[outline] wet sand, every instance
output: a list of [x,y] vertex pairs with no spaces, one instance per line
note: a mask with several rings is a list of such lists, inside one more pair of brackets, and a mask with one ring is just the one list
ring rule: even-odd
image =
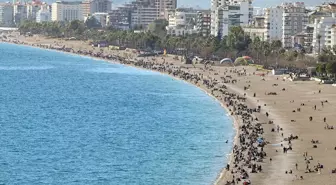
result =
[[[336,185],[336,173],[331,173],[336,167],[336,130],[327,128],[336,127],[335,118],[333,114],[336,109],[336,89],[330,85],[320,85],[316,82],[301,82],[283,81],[281,76],[266,75],[264,78],[257,74],[266,73],[258,71],[253,67],[234,67],[210,66],[206,68],[203,64],[193,65],[183,64],[172,56],[162,57],[137,58],[133,51],[111,51],[107,49],[93,48],[86,43],[79,41],[62,41],[55,39],[46,39],[42,37],[34,37],[26,38],[21,36],[13,39],[17,39],[28,44],[47,44],[63,46],[77,50],[87,50],[119,56],[130,60],[121,63],[134,66],[131,60],[137,60],[136,67],[162,72],[196,85],[215,97],[232,113],[239,132],[235,140],[236,149],[231,157],[230,171],[223,169],[215,184],[226,184],[228,180],[232,181],[233,174],[236,185],[238,177],[246,171],[252,184],[299,184],[313,184]],[[263,147],[257,147],[256,137],[261,137],[268,143]],[[263,169],[257,173],[251,173],[251,164]],[[260,112],[251,112],[247,109],[256,109],[261,106]],[[246,140],[242,142],[239,138],[252,138],[253,141]],[[261,149],[268,155],[260,157]],[[290,145],[292,149],[284,151],[284,147],[289,148]],[[261,130],[256,126],[259,122]],[[317,139],[318,143],[311,143]],[[235,160],[238,166],[234,167]],[[237,183],[242,185],[242,180]],[[312,121],[308,120],[311,115]],[[308,169],[313,172],[307,173]],[[232,80],[237,81],[232,84]],[[223,167],[227,166],[223,162]]]

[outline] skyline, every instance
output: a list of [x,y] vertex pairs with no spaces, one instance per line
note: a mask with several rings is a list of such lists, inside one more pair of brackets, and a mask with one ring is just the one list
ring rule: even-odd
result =
[[[304,2],[306,6],[310,7],[315,6],[321,4],[325,2],[335,2],[336,4],[336,0],[328,0],[330,1],[324,0],[275,0],[254,0],[253,2],[253,6],[255,7],[259,7],[264,8],[279,5],[283,2]],[[211,7],[211,0],[201,0],[196,4],[195,5],[194,0],[177,0],[177,6],[180,8],[186,8],[190,7],[197,8],[206,9],[210,9]],[[122,4],[128,3],[133,1],[135,0],[111,0],[112,2],[112,8],[118,7],[124,5]],[[56,2],[56,0],[45,0],[45,2],[50,3]],[[4,0],[0,0],[0,2],[10,2],[12,1]],[[63,0],[66,1],[82,1],[80,0]],[[20,0],[23,2],[26,0]]]
[[[253,6],[258,7],[262,7],[262,8],[279,5],[283,2],[304,2],[306,6],[315,6],[327,1],[323,0],[279,0],[254,0],[253,2]],[[177,0],[178,4],[178,7],[190,7],[206,9],[210,9],[211,5],[211,0],[200,0],[198,4],[194,4],[195,1],[193,0]],[[125,3],[133,1],[134,0],[115,0],[112,2],[114,6],[119,6]],[[336,2],[334,1],[328,1],[331,2]]]

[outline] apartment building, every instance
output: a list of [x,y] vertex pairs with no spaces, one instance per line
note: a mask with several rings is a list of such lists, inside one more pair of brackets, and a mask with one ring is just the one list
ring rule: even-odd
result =
[[229,0],[212,0],[211,3],[211,35],[218,36],[219,33],[222,36],[228,35],[229,29],[233,26],[245,26],[250,24],[252,20],[253,14],[252,0],[235,0],[237,1]]
[[45,4],[43,5],[42,5],[40,9],[36,14],[36,22],[38,22],[38,23],[51,21],[51,13],[47,5]]
[[265,25],[265,16],[254,16],[253,20],[251,24],[251,25],[246,26],[242,27],[245,33],[245,34],[249,35],[252,40],[253,40],[258,37],[261,41],[267,41],[267,28]]
[[143,6],[138,7],[132,11],[131,16],[131,26],[134,27],[140,27],[147,28],[148,25],[158,19],[159,19],[159,15],[156,7],[151,6],[147,5],[143,5]]
[[13,20],[16,25],[18,25],[22,22],[27,19],[27,7],[23,4],[17,3],[13,5]]
[[171,10],[175,10],[177,7],[177,0],[152,0],[150,1],[154,1],[154,6],[156,7],[159,14],[159,18],[162,19],[166,19],[168,20],[169,13]]
[[107,0],[84,0],[82,3],[82,8],[83,16],[85,17],[89,15],[91,15],[97,12],[107,13],[111,12],[112,8],[112,4],[111,1]]
[[196,24],[197,23],[198,11],[191,8],[179,8],[169,15],[168,22],[168,26],[166,27],[168,35],[172,35],[176,36],[197,33]]
[[208,36],[210,34],[211,26],[211,11],[209,10],[204,10],[202,11],[198,11],[197,14],[197,21],[196,26],[197,32],[203,35],[204,36]]
[[305,37],[304,38],[304,48],[305,48],[307,53],[311,53],[312,51],[313,34],[314,32],[314,24],[310,24],[306,25],[306,26],[304,30]]
[[80,20],[84,20],[84,15],[83,17],[81,2],[77,1],[72,2],[64,1],[58,1],[54,3],[52,3],[52,7],[51,20],[54,21],[67,21]]
[[271,41],[276,40],[280,40],[282,39],[283,31],[282,26],[283,28],[283,10],[281,6],[277,6],[277,7],[268,8],[264,9],[265,15],[264,24],[266,29],[265,38],[266,40]]
[[0,25],[3,26],[12,26],[13,24],[13,8],[12,4],[8,3],[1,3],[0,6]]
[[40,10],[41,6],[40,4],[30,3],[31,4],[26,4],[27,12],[27,19],[30,20],[36,20],[36,15],[39,10]]
[[333,24],[330,30],[330,43],[331,47],[335,46],[336,44],[336,23],[334,26]]
[[334,12],[331,17],[322,17],[319,19],[315,19],[313,35],[312,48],[313,46],[313,53],[318,53],[319,51],[319,46],[321,46],[321,49],[326,46],[331,46],[331,29],[336,23],[336,15]]
[[293,47],[292,42],[292,36],[303,31],[305,27],[308,23],[308,19],[306,11],[305,4],[302,2],[298,2],[294,3],[284,3],[282,4],[283,12],[283,20],[282,29],[283,29],[282,36],[282,41],[283,47],[288,48],[289,48]]
[[119,7],[118,8],[111,11],[107,17],[107,25],[111,26],[116,29],[126,30],[130,29],[132,21],[132,12],[136,7],[136,5],[132,3],[128,3],[123,6]]

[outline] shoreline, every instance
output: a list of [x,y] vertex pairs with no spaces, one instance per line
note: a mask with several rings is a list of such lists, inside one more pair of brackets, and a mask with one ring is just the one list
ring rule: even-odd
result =
[[[20,44],[9,42],[4,42],[4,43],[16,45],[29,47],[59,52],[61,53],[79,56],[84,57],[91,59],[93,59],[100,60],[105,62],[110,63],[121,65],[147,71],[156,72],[157,72],[163,75],[166,75],[173,79],[182,81],[196,87],[212,98],[220,104],[227,114],[227,116],[231,118],[234,132],[235,133],[233,139],[232,146],[229,153],[226,155],[230,156],[227,161],[227,164],[232,164],[233,156],[234,155],[233,150],[233,146],[238,144],[239,128],[239,124],[240,120],[237,117],[230,114],[229,108],[224,105],[224,103],[217,98],[211,94],[210,95],[209,90],[201,87],[200,86],[180,78],[171,75],[167,73],[161,72],[140,67],[132,65],[123,64],[118,61],[102,59],[97,57],[88,56],[74,53],[64,51],[60,51],[55,49],[43,48],[41,47],[24,44]],[[216,178],[213,182],[215,182],[211,184],[217,185],[221,184],[221,181],[226,180],[228,180],[226,176],[228,172],[225,168],[225,166],[223,166],[223,168],[217,173],[217,177]]]
[[[206,86],[197,84],[182,78],[169,74],[169,73],[153,69],[143,68],[145,67],[137,66],[132,64],[124,63],[122,61],[114,59],[107,59],[93,56],[89,56],[82,54],[75,53],[73,52],[61,51],[57,49],[49,48],[42,47],[37,45],[26,43],[22,43],[4,42],[7,43],[26,46],[42,49],[50,50],[64,53],[71,54],[83,57],[88,57],[88,58],[101,60],[105,62],[113,63],[128,66],[138,68],[136,69],[158,72],[164,75],[168,75],[170,77],[174,79],[180,80],[195,86],[220,103],[221,107],[227,112],[227,116],[231,117],[232,121],[233,128],[235,131],[235,135],[233,139],[231,151],[228,155],[230,156],[226,163],[233,167],[233,160],[235,156],[234,147],[239,145],[239,137],[241,133],[240,130],[240,125],[243,121],[242,119],[232,113],[230,108],[226,106],[224,101],[220,99],[213,95],[210,88],[206,88]],[[228,181],[234,180],[231,173],[225,168],[225,164],[223,164],[223,168],[217,173],[217,178],[212,183],[216,185],[221,185]],[[244,95],[240,92],[237,92],[230,88],[226,88],[230,93],[234,92],[242,96]],[[247,102],[250,104],[255,104],[248,97]],[[127,57],[120,57],[127,61]]]

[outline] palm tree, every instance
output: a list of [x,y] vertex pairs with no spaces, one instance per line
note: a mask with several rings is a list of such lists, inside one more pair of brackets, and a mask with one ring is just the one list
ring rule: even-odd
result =
[[318,47],[318,55],[320,55],[321,47],[321,37],[323,37],[319,34],[317,35]]
[[272,41],[271,46],[272,52],[276,54],[276,64],[278,64],[278,58],[280,51],[280,50],[282,47],[282,42],[279,40],[275,40],[277,41]]

